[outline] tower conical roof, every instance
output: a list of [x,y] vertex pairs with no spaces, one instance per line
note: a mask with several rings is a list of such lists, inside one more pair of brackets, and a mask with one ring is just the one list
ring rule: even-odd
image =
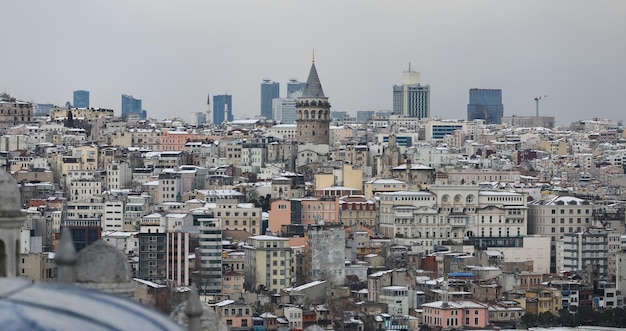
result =
[[314,61],[311,67],[307,81],[303,91],[302,97],[313,97],[311,98],[321,97],[321,98],[325,97],[323,91],[316,69]]

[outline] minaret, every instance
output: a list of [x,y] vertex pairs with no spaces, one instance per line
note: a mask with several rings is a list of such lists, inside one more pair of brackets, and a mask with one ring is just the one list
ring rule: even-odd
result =
[[207,116],[205,125],[213,122],[213,120],[211,116],[211,109],[210,98],[210,94],[207,94],[207,112],[206,110]]
[[300,143],[325,144],[329,145],[330,108],[331,106],[324,94],[317,72],[315,64],[315,59],[313,54],[312,64],[306,84],[304,88],[302,96],[296,101],[296,121],[298,134],[296,140]]
[[20,231],[25,221],[25,217],[21,211],[20,190],[16,180],[8,173],[4,170],[0,169],[0,277],[20,277],[18,270],[19,265],[20,247]]
[[226,125],[228,122],[228,101],[227,97],[228,95],[226,94],[224,105],[224,123],[222,124]]

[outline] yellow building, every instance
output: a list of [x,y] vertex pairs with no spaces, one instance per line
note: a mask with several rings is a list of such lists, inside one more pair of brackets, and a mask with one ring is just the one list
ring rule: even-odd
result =
[[264,235],[254,236],[248,238],[248,245],[244,246],[245,256],[244,269],[246,290],[251,291],[261,288],[277,293],[281,290],[291,286],[291,255],[292,251],[289,245],[289,239],[286,238]]
[[66,119],[68,116],[68,112],[71,112],[74,119],[79,119],[84,120],[91,121],[95,120],[99,118],[108,118],[114,116],[114,111],[110,109],[106,109],[82,108],[70,108],[56,108],[52,109],[50,117],[54,120],[61,119]]
[[530,289],[525,292],[525,298],[518,300],[525,310],[525,313],[539,314],[545,312],[549,312],[557,316],[559,310],[562,309],[562,302],[561,291],[557,289],[547,288],[536,288],[534,289]]
[[538,144],[536,148],[543,151],[553,154],[560,155],[565,155],[569,153],[569,147],[567,143],[562,139],[557,140],[543,140]]
[[343,164],[343,186],[346,187],[352,188],[356,190],[363,191],[363,172],[360,168],[356,168],[349,164]]
[[395,179],[388,178],[390,179],[374,179],[369,181],[364,184],[364,194],[367,199],[371,199],[376,193],[383,192],[393,192],[404,191],[408,190],[408,185],[406,182]]
[[331,187],[335,185],[334,176],[333,174],[315,174],[314,179],[314,189],[316,190],[328,187]]

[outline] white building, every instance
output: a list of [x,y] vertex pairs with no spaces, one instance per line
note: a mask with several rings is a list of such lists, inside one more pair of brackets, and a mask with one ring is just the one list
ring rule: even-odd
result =
[[380,288],[380,293],[378,298],[378,302],[382,303],[387,304],[388,309],[388,313],[392,315],[398,315],[403,316],[409,314],[409,295],[408,287],[402,286],[387,286]]
[[562,240],[557,242],[557,272],[570,271],[581,271],[590,274],[595,279],[608,276],[608,236],[606,231],[592,229],[574,233],[565,233]]
[[123,201],[117,201],[113,200],[111,201],[106,201],[104,204],[104,212],[101,223],[103,231],[122,231],[124,226],[124,205]]
[[526,235],[526,196],[522,193],[503,191],[487,191],[481,190],[475,185],[432,185],[429,191],[412,191],[386,192],[378,193],[379,203],[379,230],[388,237],[403,238],[422,247],[424,254],[433,253],[434,247],[449,241],[455,241],[459,242],[470,239],[483,240],[487,245],[490,238],[520,238]]
[[121,162],[115,161],[110,163],[106,167],[106,186],[107,190],[117,190],[129,188],[132,182],[132,170],[130,166],[127,162]]

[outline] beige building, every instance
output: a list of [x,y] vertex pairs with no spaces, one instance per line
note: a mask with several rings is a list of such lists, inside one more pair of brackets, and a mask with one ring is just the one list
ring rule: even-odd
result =
[[443,244],[448,241],[481,240],[488,242],[494,237],[502,238],[521,237],[526,235],[526,215],[527,211],[525,194],[505,191],[489,191],[481,190],[475,185],[432,185],[429,191],[404,191],[384,193],[379,193],[379,230],[388,237],[405,238],[409,241],[418,243],[425,253],[431,253],[435,246]]
[[6,93],[0,94],[0,131],[4,131],[9,128],[22,124],[32,123],[33,115],[33,107],[31,103],[17,100]]
[[21,277],[33,282],[50,282],[56,279],[57,268],[54,262],[54,253],[49,253],[46,252],[42,253],[36,253],[22,254],[20,257],[20,263],[19,268]]
[[369,199],[373,198],[377,193],[392,192],[405,191],[409,189],[409,187],[407,183],[403,181],[395,179],[374,179],[369,181],[365,182],[364,187],[364,193],[366,198]]
[[262,209],[254,206],[254,204],[248,203],[239,203],[237,199],[219,199],[215,204],[214,208],[212,208],[216,217],[221,219],[222,229],[225,230],[236,230],[245,231],[251,234],[256,235],[262,233],[262,223],[261,219],[262,213]]
[[234,297],[241,294],[243,290],[244,286],[244,278],[243,273],[238,272],[234,271],[230,271],[222,275],[222,289],[221,294],[226,295],[230,295]]
[[292,251],[289,245],[289,239],[280,237],[261,235],[248,238],[248,244],[244,246],[245,254],[245,287],[248,291],[252,291],[261,288],[277,293],[284,288],[291,287],[291,277],[292,273],[291,262],[291,255]]
[[68,116],[68,112],[71,112],[74,119],[83,119],[87,121],[94,121],[100,118],[110,118],[114,116],[114,110],[110,109],[92,108],[70,108],[64,107],[62,108],[56,108],[52,109],[50,115],[51,119],[56,120],[65,120]]

